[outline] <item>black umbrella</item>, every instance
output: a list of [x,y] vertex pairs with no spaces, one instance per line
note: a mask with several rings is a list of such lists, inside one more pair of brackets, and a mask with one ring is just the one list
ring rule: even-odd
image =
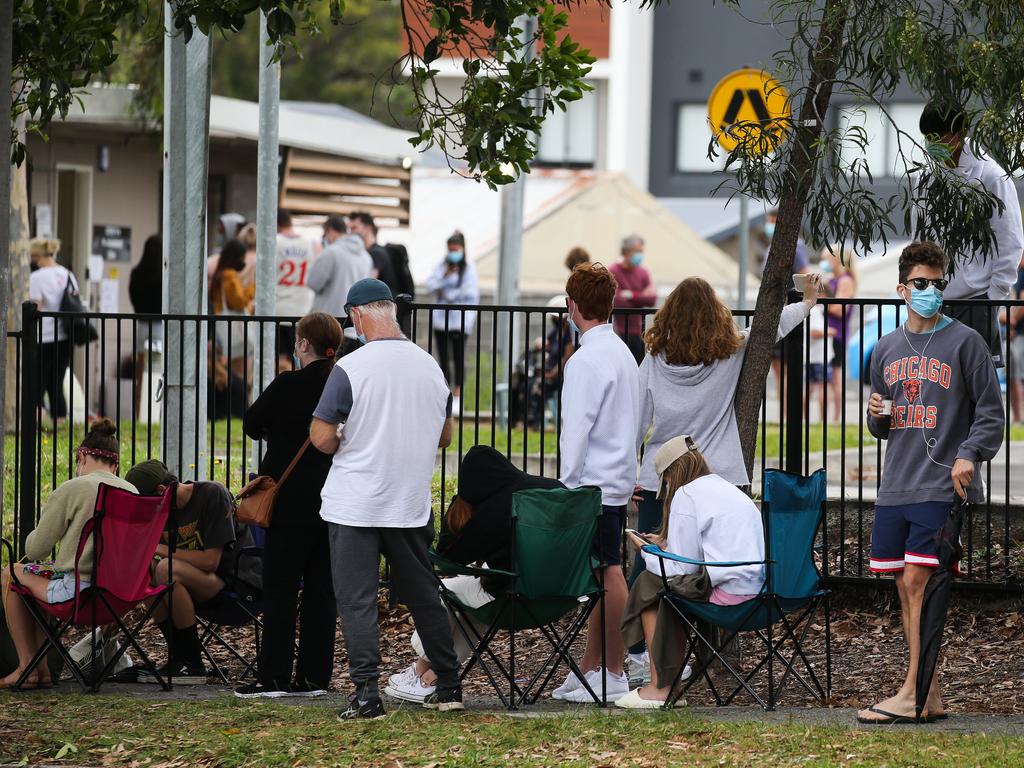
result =
[[953,572],[963,554],[960,538],[963,522],[968,506],[967,501],[958,498],[942,528],[934,535],[937,548],[938,565],[927,583],[921,611],[920,628],[920,650],[917,674],[915,711],[918,721],[921,716],[935,672],[951,598]]

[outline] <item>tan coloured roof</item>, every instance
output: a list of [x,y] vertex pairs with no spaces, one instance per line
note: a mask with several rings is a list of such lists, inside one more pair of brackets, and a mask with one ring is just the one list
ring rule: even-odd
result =
[[[651,195],[637,187],[622,174],[593,174],[581,178],[528,212],[524,231],[520,291],[525,294],[557,293],[563,290],[567,276],[563,260],[572,247],[581,246],[589,252],[592,259],[609,265],[619,259],[619,246],[623,237],[636,233],[645,239],[645,266],[663,296],[685,277],[697,275],[707,280],[727,299],[735,298],[739,265],[725,253],[699,236],[671,213]],[[476,261],[481,289],[492,289],[496,282],[498,263],[498,245],[492,242]],[[755,294],[758,283],[752,276],[748,282],[748,296]]]

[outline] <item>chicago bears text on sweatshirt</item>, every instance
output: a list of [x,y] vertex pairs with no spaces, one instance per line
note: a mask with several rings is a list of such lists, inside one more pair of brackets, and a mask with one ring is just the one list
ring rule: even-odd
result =
[[[870,433],[888,443],[877,501],[878,505],[896,505],[930,501],[944,502],[954,500],[951,468],[958,457],[979,464],[994,457],[1001,446],[1005,428],[1004,409],[996,372],[988,346],[977,332],[955,320],[933,332],[918,335],[901,327],[879,339],[871,358],[871,390],[893,401],[892,415],[877,419],[867,416]],[[968,493],[968,500],[975,503],[983,499],[981,466],[977,466]]]

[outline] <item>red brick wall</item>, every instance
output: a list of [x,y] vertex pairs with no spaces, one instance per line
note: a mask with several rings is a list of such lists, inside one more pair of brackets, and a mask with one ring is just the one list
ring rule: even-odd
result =
[[[598,58],[607,58],[609,54],[610,9],[604,4],[595,0],[581,0],[580,4],[575,4],[567,9],[570,16],[568,33],[585,48],[590,49],[592,55]],[[413,47],[418,49],[431,38],[431,31],[427,19],[420,15],[416,18],[410,16],[410,25],[418,32],[423,42],[417,41],[415,35]],[[403,49],[408,51],[410,46],[403,29]],[[407,14],[421,9],[410,4],[407,7]]]

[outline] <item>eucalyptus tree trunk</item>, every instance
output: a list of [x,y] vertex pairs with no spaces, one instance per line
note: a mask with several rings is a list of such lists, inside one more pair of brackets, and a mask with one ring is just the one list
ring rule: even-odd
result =
[[847,0],[828,0],[824,8],[818,36],[811,57],[810,76],[788,148],[789,156],[779,200],[777,221],[764,270],[735,403],[738,427],[748,474],[752,472],[764,383],[769,373],[779,320],[786,298],[802,218],[813,183],[819,149],[817,143],[820,138],[843,48],[843,35],[848,16]]

